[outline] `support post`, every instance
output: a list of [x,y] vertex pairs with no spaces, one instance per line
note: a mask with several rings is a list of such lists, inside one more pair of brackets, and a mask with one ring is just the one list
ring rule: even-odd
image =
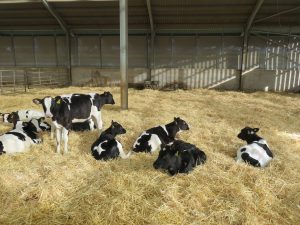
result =
[[120,0],[119,2],[120,14],[120,63],[121,81],[120,85],[121,89],[121,109],[126,110],[124,109],[128,109],[128,77],[127,73],[128,67],[128,0]]
[[70,40],[71,38],[69,34],[67,32],[66,37],[66,49],[67,63],[66,61],[67,65],[67,69],[69,83],[71,86],[72,82],[72,72],[71,57],[71,40]]
[[261,7],[264,1],[265,0],[257,0],[256,4],[247,21],[244,32],[243,33],[243,38],[242,55],[240,68],[240,72],[238,80],[239,86],[239,90],[241,90],[243,89],[242,84],[242,75],[246,68],[247,59],[248,47],[248,41],[250,30],[256,15]]

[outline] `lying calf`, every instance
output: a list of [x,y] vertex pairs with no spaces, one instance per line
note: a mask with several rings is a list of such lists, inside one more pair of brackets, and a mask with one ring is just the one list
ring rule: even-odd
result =
[[256,134],[259,130],[259,128],[254,128],[246,127],[241,130],[242,131],[238,134],[238,138],[247,142],[247,145],[241,147],[237,152],[236,162],[245,162],[251,164],[252,166],[259,167],[264,167],[268,165],[269,163],[273,158],[273,154],[269,148],[268,144],[267,144],[266,140],[260,137]]
[[29,149],[30,146],[34,144],[38,144],[42,142],[42,141],[37,135],[38,129],[35,124],[38,124],[38,121],[35,119],[33,119],[29,122],[16,121],[14,124],[14,129],[0,136],[0,154],[6,153],[8,154],[20,152],[23,152]]
[[206,161],[206,154],[194,145],[180,140],[175,140],[172,145],[167,145],[162,148],[157,159],[153,165],[155,169],[162,169],[167,170],[172,176],[178,173],[187,173],[190,171],[192,171],[195,166],[202,164]]
[[36,119],[45,118],[45,114],[43,112],[35,110],[17,110],[19,111],[9,113],[9,115],[8,116],[6,112],[5,114],[7,115],[7,120],[4,122],[9,122],[9,117],[13,116],[17,118],[17,120],[23,121],[24,122],[28,122],[33,119]]
[[178,117],[178,118],[175,117],[173,122],[170,123],[165,125],[161,125],[147,130],[142,133],[135,142],[133,146],[133,151],[138,152],[153,152],[160,149],[161,145],[166,145],[172,143],[175,139],[176,134],[180,131],[185,130],[189,130],[189,127],[187,123],[183,120]]
[[115,139],[116,136],[120,134],[124,134],[127,132],[126,131],[119,123],[112,121],[111,126],[103,132],[102,132],[100,136],[94,143],[91,148],[92,154],[96,160],[107,160],[116,158],[120,155],[123,159],[127,158],[130,156],[130,152],[126,155],[123,150],[121,143]]

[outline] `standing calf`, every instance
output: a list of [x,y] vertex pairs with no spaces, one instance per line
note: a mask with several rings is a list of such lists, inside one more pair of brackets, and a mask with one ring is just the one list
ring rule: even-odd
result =
[[237,152],[236,162],[245,162],[251,164],[252,166],[259,167],[264,167],[268,165],[269,163],[273,158],[273,154],[269,148],[268,144],[267,144],[266,140],[260,137],[256,134],[259,130],[259,128],[254,128],[246,127],[241,130],[242,131],[238,134],[238,138],[247,142],[247,145],[241,147]]
[[57,96],[53,98],[49,96],[45,97],[42,99],[33,99],[34,104],[42,104],[43,109],[46,117],[52,118],[53,124],[55,128],[56,132],[57,153],[60,153],[61,143],[61,137],[64,142],[64,152],[67,153],[68,149],[68,133],[71,128],[73,122],[82,122],[92,118],[99,132],[102,128],[103,124],[101,116],[101,109],[104,104],[115,104],[112,94],[109,92],[105,92],[102,94],[93,93],[87,94],[74,94]]
[[174,121],[170,123],[165,125],[161,125],[147,130],[142,133],[135,142],[133,146],[133,151],[138,152],[153,152],[161,148],[161,144],[166,145],[172,143],[175,139],[176,134],[180,131],[185,130],[189,130],[189,127],[187,123],[183,120],[178,117],[174,117]]
[[116,136],[120,134],[124,134],[127,132],[126,131],[119,123],[112,121],[111,125],[108,129],[101,133],[100,137],[94,142],[91,148],[92,154],[96,160],[106,160],[113,159],[119,156],[119,155],[124,159],[130,157],[130,152],[126,155],[123,150],[121,143],[115,139]]
[[155,169],[162,169],[167,170],[172,176],[178,173],[187,173],[190,171],[192,171],[195,166],[202,164],[206,161],[206,154],[194,145],[180,140],[175,140],[172,145],[167,145],[163,147],[160,151],[157,159],[153,165]]

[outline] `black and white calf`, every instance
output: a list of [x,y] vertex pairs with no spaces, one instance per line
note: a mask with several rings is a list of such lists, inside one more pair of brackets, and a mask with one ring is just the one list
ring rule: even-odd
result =
[[236,160],[238,162],[246,162],[256,167],[264,167],[268,165],[269,163],[273,158],[273,154],[270,149],[265,139],[264,139],[260,137],[256,134],[259,130],[259,128],[255,128],[245,127],[240,132],[237,137],[242,140],[246,141],[247,143],[248,144],[242,147],[237,151],[237,155]]
[[7,119],[8,123],[12,123],[13,124],[13,128],[14,130],[18,121],[25,122],[31,122],[35,127],[37,132],[48,131],[52,130],[51,129],[51,126],[46,122],[43,120],[46,118],[42,117],[38,119],[36,119],[34,118],[29,121],[21,121],[20,118],[17,113],[13,112],[14,113],[10,113]]
[[190,171],[192,171],[195,166],[205,163],[206,159],[205,153],[194,145],[180,140],[175,140],[172,145],[163,146],[159,153],[157,160],[155,161],[153,165],[155,169],[163,169],[169,171],[170,175],[174,175],[178,173],[187,173]]
[[99,132],[102,128],[103,124],[101,116],[101,109],[104,104],[115,104],[112,94],[109,92],[105,92],[102,94],[93,93],[87,94],[74,94],[57,96],[53,98],[49,96],[45,97],[42,99],[33,99],[34,104],[42,104],[43,109],[46,117],[52,118],[53,124],[56,131],[57,153],[60,153],[61,143],[61,137],[64,142],[64,152],[67,153],[68,149],[68,133],[71,128],[73,122],[82,122],[92,118]]
[[189,130],[189,127],[187,123],[183,120],[178,117],[177,118],[175,117],[173,122],[170,123],[165,125],[161,125],[147,130],[142,133],[135,142],[133,146],[133,151],[138,152],[153,152],[160,149],[161,145],[161,144],[166,145],[172,143],[175,139],[176,134],[180,131],[185,130]]
[[38,120],[34,119],[33,119],[29,122],[16,121],[14,124],[14,129],[0,136],[0,154],[4,154],[5,153],[9,154],[14,153],[27,151],[31,145],[41,143],[42,141],[38,136],[37,134],[38,130],[35,124],[38,124]]
[[32,110],[30,109],[28,110],[19,110],[15,112],[7,113],[0,113],[0,114],[3,118],[3,122],[5,123],[9,123],[9,117],[13,116],[12,115],[17,118],[17,120],[25,122],[28,122],[33,119],[38,119],[46,117],[44,116],[46,115],[42,112],[36,110]]
[[120,142],[115,139],[116,136],[120,134],[124,134],[127,132],[126,131],[119,123],[112,121],[111,126],[103,132],[102,132],[100,136],[93,144],[91,148],[92,155],[93,155],[95,159],[100,160],[107,160],[116,158],[119,156],[124,159],[129,157],[131,153],[125,154],[123,150],[123,148]]

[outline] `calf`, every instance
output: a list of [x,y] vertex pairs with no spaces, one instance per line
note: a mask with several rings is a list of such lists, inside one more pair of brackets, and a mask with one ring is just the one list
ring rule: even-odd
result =
[[[46,115],[42,112],[35,110],[17,110],[19,111],[12,112],[7,115],[7,120],[8,118],[13,116],[17,118],[17,120],[25,122],[28,122],[33,119],[38,119],[46,117],[44,116]],[[7,121],[4,122],[8,122],[8,119]]]
[[0,116],[2,116],[2,119],[3,123],[9,123],[7,119],[10,113],[0,113]]
[[142,133],[135,142],[133,146],[133,151],[138,152],[153,152],[161,148],[161,144],[166,145],[172,143],[175,139],[176,134],[180,131],[185,130],[189,130],[189,127],[187,123],[183,120],[178,117],[174,117],[174,121],[170,123],[165,125],[161,125],[147,130]]
[[192,171],[195,166],[202,164],[206,161],[206,154],[194,145],[180,140],[175,140],[172,145],[166,145],[160,150],[159,155],[157,159],[153,165],[155,169],[162,169],[167,170],[172,176],[178,173],[187,173],[190,171]]
[[73,122],[82,122],[92,118],[95,123],[97,128],[100,131],[102,128],[103,123],[101,117],[101,109],[104,104],[115,104],[112,94],[109,92],[105,92],[102,94],[93,93],[87,94],[74,94],[58,96],[54,98],[48,96],[41,99],[33,99],[34,104],[42,104],[43,109],[46,117],[52,118],[53,124],[56,131],[57,153],[60,153],[60,148],[61,136],[64,143],[64,152],[67,153],[68,149],[68,133],[71,128]]
[[127,132],[126,131],[119,123],[112,121],[111,126],[103,132],[102,132],[100,136],[93,144],[91,148],[92,154],[96,160],[107,160],[117,158],[119,155],[124,159],[129,157],[131,153],[130,152],[126,155],[123,150],[121,143],[115,139],[116,136],[120,134],[124,134]]
[[38,130],[36,126],[37,120],[33,119],[29,122],[16,121],[14,124],[14,129],[0,136],[0,154],[4,154],[5,153],[10,154],[12,153],[23,152],[29,149],[30,146],[34,144],[38,144],[42,142],[42,141],[37,135]]
[[240,132],[237,137],[242,140],[246,141],[247,143],[248,144],[242,147],[237,151],[237,155],[236,160],[238,162],[245,162],[251,164],[252,166],[259,167],[264,167],[268,165],[269,163],[273,158],[273,154],[270,149],[265,139],[264,139],[260,137],[256,134],[259,130],[259,128],[255,128],[245,127]]

